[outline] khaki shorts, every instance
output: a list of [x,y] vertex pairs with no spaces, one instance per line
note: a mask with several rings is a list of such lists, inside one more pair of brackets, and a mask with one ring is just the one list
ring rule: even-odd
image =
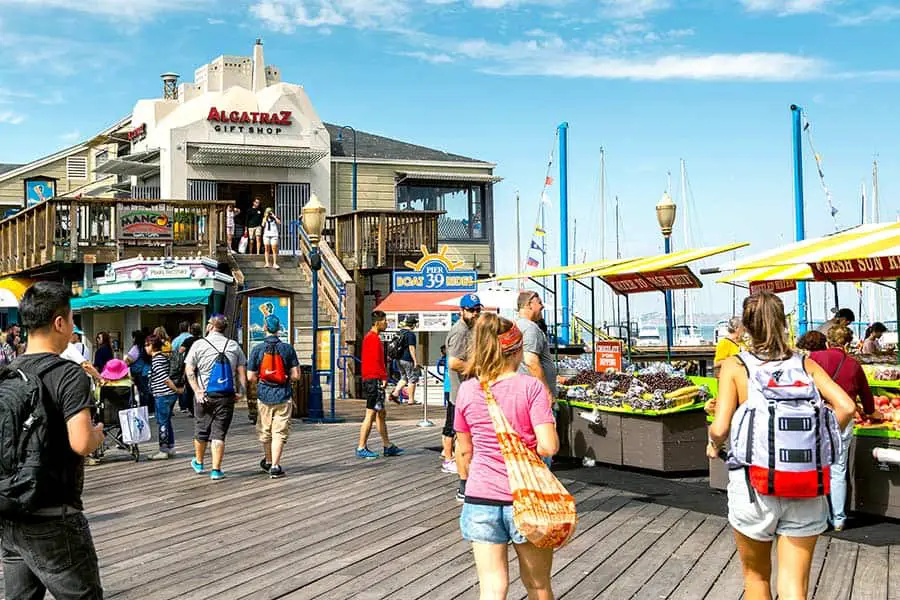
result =
[[287,440],[291,424],[292,411],[293,407],[292,402],[287,402],[282,404],[268,405],[258,401],[257,407],[258,413],[256,427],[260,443],[269,443],[274,437],[283,442]]
[[262,226],[256,227],[248,227],[248,237],[253,238],[257,238],[262,237]]

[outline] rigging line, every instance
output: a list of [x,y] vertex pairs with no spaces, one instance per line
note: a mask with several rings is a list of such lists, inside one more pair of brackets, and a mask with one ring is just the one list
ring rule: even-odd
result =
[[[559,132],[557,128],[554,138],[554,142],[549,153],[549,156],[541,193],[539,199],[538,208],[534,227],[531,232],[528,251],[525,254],[525,263],[519,266],[523,272],[528,272],[528,260],[531,258],[530,253],[535,248],[531,245],[535,243],[535,231],[542,226],[543,221],[542,216],[542,212],[546,204],[547,191],[550,186],[547,182],[550,180],[554,163],[556,149],[558,145]],[[539,243],[541,256],[543,260],[546,256],[546,230]]]
[[816,150],[814,143],[811,124],[805,113],[803,115],[804,121],[803,130],[806,134],[808,143],[816,164],[819,180],[825,196],[826,202],[829,208],[830,213],[835,231],[839,230],[836,217],[838,213],[838,209],[834,206],[831,192],[826,184],[822,161],[821,157]]

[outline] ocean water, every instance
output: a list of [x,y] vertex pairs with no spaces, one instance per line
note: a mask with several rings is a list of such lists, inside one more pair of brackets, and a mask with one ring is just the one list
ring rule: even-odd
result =
[[[715,340],[715,325],[701,325],[699,326],[702,337],[706,341],[712,344]],[[660,339],[665,341],[666,331],[665,325],[658,327]]]

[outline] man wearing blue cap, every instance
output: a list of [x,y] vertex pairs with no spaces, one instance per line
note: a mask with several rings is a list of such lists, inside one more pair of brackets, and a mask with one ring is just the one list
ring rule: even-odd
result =
[[443,432],[442,443],[443,449],[442,454],[443,460],[442,471],[448,473],[457,473],[453,452],[453,441],[455,434],[453,423],[455,408],[455,400],[462,380],[461,375],[465,369],[473,327],[482,310],[482,304],[479,297],[475,293],[464,295],[460,301],[461,317],[453,326],[449,332],[447,340],[447,373],[450,378],[451,388]]
[[247,374],[249,382],[257,382],[258,414],[256,426],[259,438],[264,450],[264,456],[260,463],[261,469],[269,474],[272,479],[283,477],[284,471],[281,466],[281,456],[289,433],[293,408],[292,382],[300,379],[299,362],[296,352],[292,346],[280,340],[278,333],[281,329],[281,323],[276,315],[267,315],[265,321],[266,339],[252,349],[247,366]]

